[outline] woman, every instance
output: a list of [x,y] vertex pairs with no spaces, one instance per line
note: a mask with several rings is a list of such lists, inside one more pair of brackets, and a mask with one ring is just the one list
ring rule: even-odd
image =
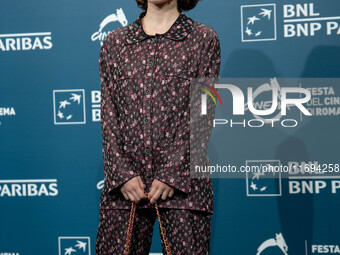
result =
[[[137,0],[137,5],[144,10],[132,24],[111,31],[103,42],[99,58],[101,82],[101,126],[103,138],[103,152],[105,181],[100,200],[100,216],[96,244],[96,254],[123,254],[127,233],[131,203],[136,203],[137,207],[131,241],[130,254],[149,254],[154,224],[157,216],[154,207],[156,200],[159,208],[161,220],[172,254],[209,254],[210,242],[210,219],[213,212],[213,192],[210,178],[192,178],[190,174],[190,132],[189,89],[190,81],[200,77],[218,77],[220,69],[220,42],[215,30],[188,17],[183,12],[195,7],[198,0]],[[207,140],[202,147],[203,158],[207,158],[206,152]],[[167,252],[162,238],[163,254]],[[202,132],[209,136],[211,128]],[[214,114],[214,109],[208,106],[210,113]]]

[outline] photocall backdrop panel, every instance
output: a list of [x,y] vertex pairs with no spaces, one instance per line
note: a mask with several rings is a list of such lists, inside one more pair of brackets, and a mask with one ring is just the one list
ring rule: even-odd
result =
[[[233,95],[228,89],[218,88],[223,105],[217,100],[216,117],[219,121],[213,129],[208,149],[211,165],[239,169],[243,166],[289,167],[298,171],[285,173],[268,172],[239,174],[227,173],[213,175],[214,197],[214,210],[211,229],[211,254],[329,254],[340,253],[339,195],[340,191],[339,166],[339,137],[340,91],[338,78],[340,74],[340,4],[338,0],[312,1],[232,1],[208,0],[200,1],[195,9],[185,13],[190,17],[215,29],[219,36],[221,45],[221,83],[237,85],[244,96],[244,115],[233,114]],[[102,41],[110,31],[133,22],[142,10],[137,8],[135,1],[118,0],[114,1],[26,1],[1,1],[0,16],[0,197],[0,254],[32,255],[59,254],[95,254],[95,245],[99,216],[99,201],[104,179],[100,122],[100,82],[98,60]],[[282,115],[283,87],[306,88],[312,97],[304,106],[312,115],[307,117],[297,106],[287,107],[287,116]],[[260,109],[269,109],[273,100],[271,91],[278,89],[278,106],[269,118],[278,119],[273,126],[267,123],[260,127],[261,117],[250,111],[247,104],[248,88],[252,88],[254,104]],[[151,251],[154,255],[161,252],[159,230],[156,223]],[[320,174],[303,171],[313,167],[326,170]],[[298,94],[289,94],[296,99]]]

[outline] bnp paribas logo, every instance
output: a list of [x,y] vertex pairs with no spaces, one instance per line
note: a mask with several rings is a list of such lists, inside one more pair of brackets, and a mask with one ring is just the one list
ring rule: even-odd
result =
[[281,177],[281,171],[276,170],[280,168],[280,164],[281,166],[280,160],[246,160],[246,168],[255,170],[252,172],[246,172],[246,184],[247,196],[282,196]]
[[87,255],[91,255],[90,238],[91,237],[77,236],[60,236],[58,237],[59,255],[75,255],[80,254]]
[[66,89],[64,90],[53,90],[53,99],[54,121],[54,125],[78,124],[86,124],[85,105],[85,89]]
[[242,42],[263,41],[276,40],[277,36],[276,35],[276,8],[275,4],[259,4],[255,5],[241,5],[241,36]]

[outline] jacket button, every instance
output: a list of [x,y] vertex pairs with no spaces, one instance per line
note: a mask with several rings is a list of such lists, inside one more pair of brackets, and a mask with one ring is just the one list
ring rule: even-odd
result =
[[149,118],[145,118],[144,121],[145,123],[149,123]]
[[153,62],[151,61],[150,61],[147,63],[149,67],[152,67],[153,66]]
[[146,94],[149,94],[150,92],[149,88],[148,90],[147,88],[145,91]]
[[148,148],[146,148],[145,151],[146,154],[150,155],[151,154],[151,150]]

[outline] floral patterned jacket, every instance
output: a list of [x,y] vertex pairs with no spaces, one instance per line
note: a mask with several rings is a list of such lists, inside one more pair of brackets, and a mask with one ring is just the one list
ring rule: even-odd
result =
[[[150,190],[152,182],[155,178],[175,188],[174,196],[165,200],[159,199],[158,204],[159,208],[192,209],[213,213],[213,190],[210,178],[192,178],[190,174],[190,119],[189,98],[190,92],[189,85],[191,80],[200,77],[219,77],[221,52],[219,39],[215,30],[209,26],[198,22],[185,15],[182,11],[169,30],[165,34],[147,35],[144,31],[140,19],[147,13],[143,11],[133,23],[110,32],[104,40],[99,55],[99,66],[101,82],[101,124],[105,180],[100,199],[100,209],[130,209],[131,201],[125,200],[119,188],[123,183],[136,176],[140,176],[146,186],[145,193]],[[202,149],[203,159],[209,160],[206,151],[208,141],[204,141]],[[147,200],[143,200],[137,207],[146,208],[152,206]],[[206,129],[202,130],[208,138],[211,130],[211,118]]]

